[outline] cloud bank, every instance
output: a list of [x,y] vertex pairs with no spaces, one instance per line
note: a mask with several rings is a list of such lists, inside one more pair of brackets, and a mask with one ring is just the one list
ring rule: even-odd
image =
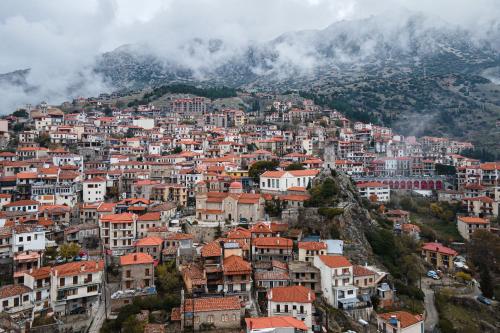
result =
[[[496,0],[443,0],[439,1],[423,0],[313,0],[202,0],[74,0],[28,1],[4,0],[0,2],[0,74],[26,68],[31,68],[26,84],[33,89],[0,82],[0,113],[5,114],[26,103],[37,103],[45,99],[50,103],[57,103],[79,95],[88,96],[113,89],[92,71],[97,55],[125,44],[143,45],[150,51],[168,60],[174,60],[184,66],[196,68],[205,68],[221,62],[238,52],[243,52],[250,41],[265,42],[289,31],[323,29],[335,22],[360,19],[383,13],[396,13],[389,20],[399,21],[400,10],[417,11],[471,31],[481,38],[485,34],[500,36],[499,30],[500,8]],[[313,68],[316,60],[304,50],[295,50],[282,43],[277,50],[285,62],[301,62],[305,68]],[[209,39],[220,39],[225,42],[217,52],[211,52],[196,45],[196,40],[205,41]]]

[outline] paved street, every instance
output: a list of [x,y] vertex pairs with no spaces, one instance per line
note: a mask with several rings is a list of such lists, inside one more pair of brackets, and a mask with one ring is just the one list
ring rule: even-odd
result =
[[[106,317],[105,316],[105,304],[104,299],[102,299],[97,309],[93,315],[93,320],[89,328],[88,333],[99,333],[100,329],[102,326]],[[108,313],[109,315],[110,303],[109,305],[110,297],[109,288],[106,287],[106,292],[108,299]]]
[[432,284],[433,280],[426,278],[422,278],[422,290],[425,296],[424,301],[425,308],[426,312],[425,325],[425,332],[433,332],[439,321],[439,316],[435,304],[434,294],[434,290],[430,288],[430,284]]

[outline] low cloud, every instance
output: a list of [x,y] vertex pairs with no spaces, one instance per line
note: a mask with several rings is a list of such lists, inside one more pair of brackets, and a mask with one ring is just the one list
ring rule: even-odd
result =
[[[223,0],[165,0],[137,1],[133,0],[29,1],[5,0],[0,2],[0,38],[2,45],[0,56],[0,74],[26,68],[32,69],[27,77],[28,87],[18,87],[0,80],[0,113],[5,114],[26,103],[37,103],[45,99],[50,103],[57,103],[79,95],[88,96],[112,90],[92,69],[99,55],[125,44],[139,45],[140,52],[151,52],[163,61],[191,69],[197,78],[204,79],[210,69],[247,52],[249,46],[268,42],[289,31],[324,29],[333,23],[345,20],[361,19],[384,13],[388,19],[381,28],[389,30],[405,18],[397,14],[391,15],[386,13],[417,12],[438,18],[429,24],[444,22],[471,30],[478,38],[488,38],[494,41],[500,35],[498,31],[499,7],[495,0],[445,0],[441,1],[421,0],[383,0],[375,2],[368,0],[255,0],[251,1]],[[291,64],[306,73],[312,71],[326,59],[311,49],[298,49],[296,43],[283,42],[275,45],[275,75],[285,75]],[[374,52],[375,43],[369,39],[362,43],[362,55]],[[339,61],[350,61],[353,55],[339,52],[335,55]],[[403,45],[408,41],[402,34],[397,41]],[[266,72],[268,68],[254,68],[256,73]]]

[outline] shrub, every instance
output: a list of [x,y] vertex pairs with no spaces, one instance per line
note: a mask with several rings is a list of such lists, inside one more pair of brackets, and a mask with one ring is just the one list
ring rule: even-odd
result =
[[344,211],[342,208],[336,208],[324,207],[320,207],[318,210],[318,214],[324,217],[329,219],[333,219],[335,216],[342,215]]

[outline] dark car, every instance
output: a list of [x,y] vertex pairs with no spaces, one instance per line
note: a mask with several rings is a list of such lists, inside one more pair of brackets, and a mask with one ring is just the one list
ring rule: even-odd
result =
[[482,295],[481,295],[477,297],[477,300],[482,303],[487,305],[491,305],[492,303],[492,301],[484,296]]

